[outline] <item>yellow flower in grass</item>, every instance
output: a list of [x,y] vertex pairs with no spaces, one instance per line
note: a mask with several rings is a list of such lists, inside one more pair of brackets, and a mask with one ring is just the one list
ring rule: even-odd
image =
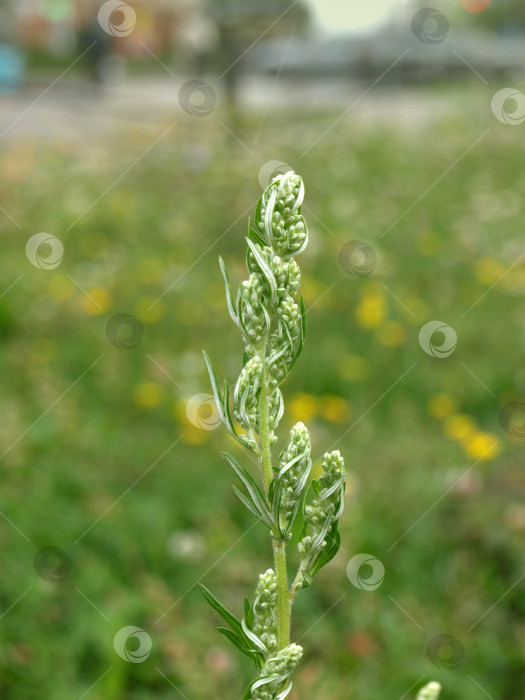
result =
[[322,417],[326,420],[333,423],[346,423],[350,417],[351,411],[348,402],[342,397],[334,395],[326,395],[320,398],[320,402]]
[[472,438],[476,433],[476,427],[473,420],[469,416],[462,414],[455,414],[448,417],[445,422],[445,431],[448,436],[449,437],[457,441],[462,442]]
[[403,327],[400,323],[393,321],[388,321],[377,329],[376,334],[377,340],[383,345],[389,347],[397,347],[403,343],[405,336],[405,332]]
[[202,444],[206,442],[210,439],[210,431],[202,430],[192,425],[184,427],[184,435],[183,439],[187,444],[192,445],[197,445]]
[[375,328],[381,324],[385,316],[385,294],[380,286],[369,287],[369,291],[365,292],[356,310],[356,318],[358,325],[364,328]]
[[163,393],[162,387],[158,384],[151,381],[139,383],[135,388],[134,397],[135,403],[142,408],[154,408],[159,405],[162,399]]
[[309,304],[314,302],[319,299],[323,292],[324,288],[319,282],[312,277],[308,276],[303,273],[301,280],[301,288],[305,303]]
[[367,359],[356,355],[345,355],[340,362],[340,373],[341,377],[349,381],[358,382],[363,381],[370,375],[370,364]]
[[163,264],[160,260],[153,258],[146,258],[141,261],[139,268],[139,274],[142,281],[148,284],[156,284],[162,280],[164,272]]
[[99,315],[105,313],[110,308],[112,300],[108,291],[102,288],[89,288],[84,296],[83,295],[82,303],[84,310],[91,315]]
[[499,441],[495,435],[479,432],[475,432],[472,436],[463,441],[463,445],[468,455],[475,460],[481,460],[485,461],[493,458],[499,453]]
[[303,393],[297,393],[287,403],[287,408],[291,418],[294,423],[299,421],[306,422],[309,420],[314,418],[318,413],[318,406],[319,400],[315,397],[309,394]]
[[442,240],[439,235],[439,234],[434,231],[428,230],[422,232],[416,239],[416,246],[418,251],[425,256],[434,256],[442,249]]
[[112,195],[109,201],[109,205],[115,215],[122,217],[132,217],[137,210],[138,202],[133,193],[127,190],[122,190]]
[[190,445],[197,445],[207,442],[210,438],[213,431],[202,429],[193,424],[189,419],[186,412],[187,402],[185,401],[176,401],[173,405],[173,415],[176,421],[183,425],[183,440]]
[[429,414],[435,418],[440,419],[444,419],[451,415],[455,409],[455,403],[453,399],[450,395],[442,393],[443,394],[437,394],[431,397],[427,406]]
[[522,292],[525,288],[525,269],[521,268],[515,268],[507,275],[501,279],[501,283],[503,288],[513,293]]
[[152,324],[157,322],[164,316],[165,308],[163,302],[154,297],[144,297],[138,301],[135,308],[135,312],[138,319],[145,324]]
[[58,302],[63,302],[69,299],[74,295],[75,289],[74,285],[66,275],[57,274],[59,275],[53,275],[50,280],[48,286],[48,290],[53,299]]
[[478,260],[475,265],[475,270],[476,278],[485,285],[489,286],[495,283],[505,271],[505,267],[501,265],[501,263],[496,260],[489,257],[483,257]]

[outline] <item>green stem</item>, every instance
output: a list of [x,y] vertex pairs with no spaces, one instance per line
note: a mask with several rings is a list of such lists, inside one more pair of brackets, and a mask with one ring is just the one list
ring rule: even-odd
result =
[[[268,498],[269,487],[273,477],[273,473],[271,461],[270,434],[269,405],[268,386],[266,373],[267,371],[265,366],[259,401],[259,421],[260,437],[261,459],[261,468],[264,491]],[[264,357],[262,358],[264,363]]]
[[[279,651],[290,645],[291,607],[291,601],[288,586],[285,544],[282,540],[273,539],[273,549],[277,582],[277,617],[278,645]],[[261,468],[263,483],[266,495],[268,497],[269,488],[273,475],[271,460],[270,435],[269,406],[267,369],[265,365],[259,403],[259,416],[261,459]]]
[[285,545],[284,541],[273,539],[273,546],[277,583],[277,613],[278,645],[279,651],[290,645],[291,609],[291,598],[288,590],[287,571]]

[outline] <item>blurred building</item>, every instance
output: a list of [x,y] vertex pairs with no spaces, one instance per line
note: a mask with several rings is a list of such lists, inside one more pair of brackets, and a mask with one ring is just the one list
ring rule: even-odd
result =
[[[12,30],[11,35],[16,36],[18,44],[23,48],[49,51],[53,53],[69,53],[75,44],[78,37],[86,28],[96,23],[99,10],[104,3],[99,0],[19,0],[12,2],[4,0],[5,12],[9,14]],[[118,52],[127,55],[139,55],[147,53],[144,43],[152,50],[161,52],[183,42],[188,35],[195,41],[207,41],[209,32],[202,8],[201,3],[196,0],[134,0],[131,4],[136,16],[132,31],[126,36],[116,34],[114,44]],[[119,21],[118,3],[115,2],[116,8],[113,13],[117,25]]]

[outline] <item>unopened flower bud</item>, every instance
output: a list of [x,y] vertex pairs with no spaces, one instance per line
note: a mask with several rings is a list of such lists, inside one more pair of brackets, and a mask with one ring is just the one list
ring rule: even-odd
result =
[[441,685],[437,682],[431,682],[428,684],[419,691],[417,698],[417,700],[438,700],[441,690]]

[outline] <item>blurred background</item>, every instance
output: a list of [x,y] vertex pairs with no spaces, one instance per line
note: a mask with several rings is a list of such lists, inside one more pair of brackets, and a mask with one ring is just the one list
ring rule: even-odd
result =
[[[246,277],[244,233],[258,198],[273,174],[293,168],[304,177],[310,246],[300,258],[309,329],[305,350],[283,389],[286,407],[278,449],[294,421],[303,420],[311,430],[316,474],[323,451],[336,448],[344,454],[349,475],[340,554],[295,601],[293,638],[307,649],[290,697],[294,700],[409,699],[431,678],[443,683],[443,700],[515,700],[525,693],[525,487],[523,447],[525,432],[525,254],[523,249],[525,5],[518,0],[403,1],[275,0],[144,1],[0,0],[0,413],[0,551],[0,696],[8,700],[116,700],[237,698],[253,676],[252,667],[214,628],[220,622],[195,589],[200,580],[240,616],[240,597],[253,594],[258,574],[271,566],[269,539],[231,492],[234,479],[219,451],[236,451],[216,416],[200,351],[204,347],[232,386],[241,368],[241,344],[227,313],[216,255],[223,255],[235,286]],[[346,565],[361,553],[372,563],[348,578]]]

